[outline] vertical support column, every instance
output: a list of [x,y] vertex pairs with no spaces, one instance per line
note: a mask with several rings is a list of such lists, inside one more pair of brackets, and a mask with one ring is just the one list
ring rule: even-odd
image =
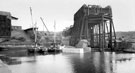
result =
[[80,41],[82,38],[84,27],[84,21],[85,17],[83,15],[82,20],[81,26],[82,24],[81,28],[80,37]]
[[[109,41],[109,35],[110,37],[109,32],[109,31],[107,23],[107,20],[105,23],[107,34],[107,38],[108,40],[106,41]],[[110,48],[108,46],[109,42],[107,44],[107,48]]]
[[97,45],[95,46],[99,46],[99,25],[97,23],[96,27],[97,37]]
[[103,37],[104,41],[104,48],[106,48],[106,37],[105,26],[105,22],[103,20],[103,30],[104,36],[103,34],[104,39]]
[[90,41],[91,44],[91,47],[94,47],[94,27],[92,25],[90,28],[91,39],[91,43]]
[[101,26],[102,30],[101,28],[102,34],[101,33],[102,38],[101,36],[101,42],[102,50],[104,50],[104,28],[103,24],[104,26],[103,21],[103,16],[101,22]]
[[111,49],[111,52],[113,50],[112,47],[112,20],[110,20],[110,34],[109,45]]
[[101,24],[99,24],[99,48],[101,51]]
[[92,26],[92,30],[93,40],[93,45],[92,45],[94,48],[95,39],[94,28],[96,27]]
[[112,24],[114,35],[114,39],[115,37],[114,42],[114,49],[115,51],[117,46],[116,43],[116,35],[114,25],[112,20]]
[[95,44],[95,31],[94,30],[95,26],[93,24],[93,30],[92,28],[93,34],[93,48]]
[[87,18],[85,25],[86,25],[85,30],[86,28],[86,38],[88,41],[89,37],[89,31],[88,24],[88,20]]

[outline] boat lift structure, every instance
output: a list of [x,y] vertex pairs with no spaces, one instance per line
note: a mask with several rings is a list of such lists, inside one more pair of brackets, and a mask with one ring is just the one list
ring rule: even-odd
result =
[[112,10],[110,6],[108,6],[104,8],[100,7],[102,6],[96,5],[83,5],[74,15],[74,25],[69,29],[71,37],[70,40],[70,45],[75,46],[79,41],[83,39],[87,39],[89,42],[90,47],[96,48],[100,48],[100,50],[104,50],[106,48],[111,48],[109,49],[114,50],[116,37],[115,30],[112,17]]

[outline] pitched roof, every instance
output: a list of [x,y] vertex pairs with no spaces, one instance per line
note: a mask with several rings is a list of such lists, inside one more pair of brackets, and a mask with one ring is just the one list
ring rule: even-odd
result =
[[0,11],[0,15],[7,16],[8,19],[18,20],[18,18],[16,17],[11,16],[11,13],[10,12]]

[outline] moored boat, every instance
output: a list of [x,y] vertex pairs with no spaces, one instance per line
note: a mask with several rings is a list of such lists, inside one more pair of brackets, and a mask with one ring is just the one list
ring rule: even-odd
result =
[[135,49],[126,49],[122,51],[125,53],[135,53]]
[[59,44],[54,43],[53,42],[48,50],[48,53],[53,53],[51,52],[57,53],[62,51],[58,45]]
[[47,48],[42,46],[43,47],[41,47],[37,49],[37,53],[43,53],[47,52]]

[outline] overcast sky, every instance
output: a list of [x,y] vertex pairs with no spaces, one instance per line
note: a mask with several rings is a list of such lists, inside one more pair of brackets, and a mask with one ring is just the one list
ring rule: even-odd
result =
[[112,7],[113,15],[113,20],[115,27],[116,31],[135,31],[135,4],[134,0],[0,0],[0,11],[6,11],[11,12],[12,16],[18,17],[20,19],[16,21],[14,20],[12,21],[12,25],[22,26],[23,30],[24,29],[31,27],[32,22],[31,20],[30,11],[29,7],[31,6],[32,7],[33,17],[33,21],[36,22],[37,22],[37,26],[39,27],[39,30],[46,30],[43,25],[40,19],[40,17],[42,17],[47,26],[50,31],[52,31],[54,30],[53,25],[54,27],[54,21],[56,21],[56,31],[61,31],[66,27],[73,25],[73,16],[76,11],[84,4],[86,4],[95,5],[93,4],[104,6],[110,5]]

